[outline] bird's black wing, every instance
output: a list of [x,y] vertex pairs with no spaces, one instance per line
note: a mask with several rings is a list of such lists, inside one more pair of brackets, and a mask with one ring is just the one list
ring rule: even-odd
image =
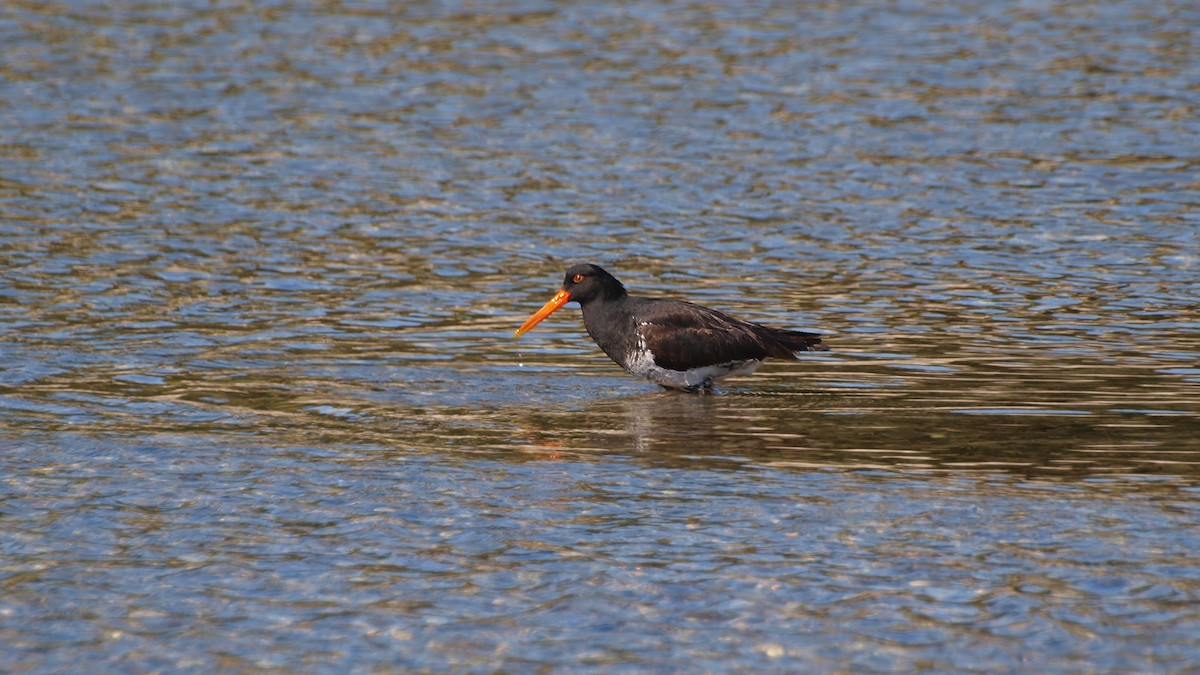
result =
[[781,358],[795,358],[792,350],[771,336],[771,329],[738,320],[716,311],[686,302],[665,300],[654,301],[648,300],[638,310],[638,332],[653,356],[655,363],[661,367],[678,371],[748,360],[760,360],[770,356]]

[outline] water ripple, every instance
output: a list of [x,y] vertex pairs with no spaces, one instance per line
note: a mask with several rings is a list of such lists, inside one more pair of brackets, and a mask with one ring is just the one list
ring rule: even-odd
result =
[[[250,3],[17,3],[0,10],[0,451],[1,670],[343,670],[816,670],[1073,671],[1183,670],[1197,660],[1200,325],[1194,94],[1196,10],[1175,3],[851,6],[770,2],[627,5],[529,0],[497,6],[367,2],[266,7]],[[771,364],[709,398],[674,395],[624,375],[585,337],[576,309],[564,310],[518,341],[511,332],[555,290],[567,262],[599,261],[640,293],[692,299],[754,321],[823,332],[834,351]]]

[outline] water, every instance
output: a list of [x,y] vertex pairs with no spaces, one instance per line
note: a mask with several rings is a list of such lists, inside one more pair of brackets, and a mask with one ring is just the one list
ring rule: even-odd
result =
[[[830,3],[11,3],[0,9],[0,670],[9,672],[491,670],[749,671],[1186,671],[1200,662],[1200,219],[1197,10],[1187,3],[897,3],[862,8]],[[591,344],[571,306],[516,341],[511,332],[555,291],[567,264],[602,263],[638,293],[687,298],[758,322],[825,332],[831,352],[768,365],[709,398],[673,394],[625,375]]]

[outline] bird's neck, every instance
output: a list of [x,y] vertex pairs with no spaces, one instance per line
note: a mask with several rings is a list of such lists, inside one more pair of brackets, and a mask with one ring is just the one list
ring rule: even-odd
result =
[[579,304],[582,310],[596,312],[610,311],[622,305],[629,297],[624,287],[617,283],[617,284],[603,288],[599,294],[588,298]]
[[585,327],[598,346],[615,361],[624,366],[628,357],[628,349],[636,340],[635,320],[625,306],[628,296],[623,294],[615,299],[602,301],[595,299],[581,306]]
[[605,301],[618,301],[626,298],[628,294],[625,288],[620,282],[615,279],[611,279],[610,283],[604,285],[602,296]]

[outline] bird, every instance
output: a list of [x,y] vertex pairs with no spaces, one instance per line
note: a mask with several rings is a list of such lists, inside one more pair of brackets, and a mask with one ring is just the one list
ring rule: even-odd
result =
[[586,330],[599,347],[615,362],[632,375],[645,378],[667,389],[698,393],[715,393],[715,383],[725,377],[752,374],[767,357],[796,360],[799,352],[828,351],[818,334],[770,327],[737,319],[719,311],[681,300],[631,296],[622,283],[606,270],[594,264],[574,264],[566,270],[561,290],[516,330],[515,337],[520,337],[568,302],[580,304]]

